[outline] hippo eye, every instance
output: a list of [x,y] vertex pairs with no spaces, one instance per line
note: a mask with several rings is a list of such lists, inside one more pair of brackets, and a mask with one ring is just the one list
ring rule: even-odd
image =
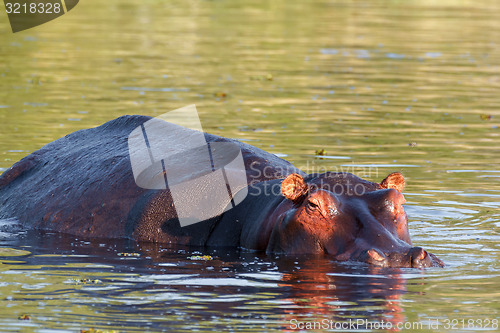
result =
[[308,200],[308,206],[312,209],[316,209],[320,206],[319,205],[316,200]]

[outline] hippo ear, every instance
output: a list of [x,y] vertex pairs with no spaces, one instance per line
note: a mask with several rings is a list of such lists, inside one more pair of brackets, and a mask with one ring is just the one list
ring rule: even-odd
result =
[[405,186],[405,180],[402,174],[398,172],[395,172],[390,174],[379,184],[384,188],[390,189],[389,188],[399,190],[397,191],[402,192]]
[[305,195],[308,191],[308,187],[302,176],[294,173],[286,177],[283,181],[281,187],[282,194],[288,199],[295,202]]

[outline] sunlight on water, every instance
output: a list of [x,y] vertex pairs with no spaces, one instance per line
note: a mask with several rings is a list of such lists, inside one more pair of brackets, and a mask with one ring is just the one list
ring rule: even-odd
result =
[[[500,177],[499,130],[500,7],[496,1],[292,1],[201,1],[136,2],[127,0],[101,2],[86,0],[59,20],[13,35],[6,19],[0,22],[0,174],[23,157],[50,142],[76,130],[95,126],[124,114],[158,115],[192,103],[196,104],[205,131],[244,141],[289,160],[306,172],[347,171],[377,182],[393,171],[403,171],[407,180],[405,209],[408,215],[413,243],[437,254],[446,264],[446,268],[382,270],[354,263],[335,263],[326,258],[289,258],[228,250],[175,249],[121,242],[77,240],[59,235],[38,235],[20,231],[13,221],[0,221],[0,322],[3,331],[76,331],[93,328],[135,332],[170,330],[293,330],[292,321],[368,319],[393,323],[428,323],[414,331],[461,332],[470,330],[496,331],[491,321],[499,319],[500,231]],[[446,320],[474,320],[473,327],[445,327]],[[190,256],[210,254],[214,260],[189,260]],[[123,252],[139,254],[128,257],[118,255]],[[317,150],[324,150],[325,156],[316,156]],[[428,326],[437,320],[440,326]]]

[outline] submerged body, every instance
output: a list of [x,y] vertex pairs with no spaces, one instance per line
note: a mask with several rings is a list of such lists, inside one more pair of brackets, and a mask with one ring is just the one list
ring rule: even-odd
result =
[[[134,179],[127,144],[128,134],[151,118],[142,116],[123,116],[96,128],[79,131],[51,143],[21,160],[0,176],[0,218],[17,218],[26,228],[57,231],[85,237],[106,238],[129,238],[139,241],[207,246],[237,246],[270,253],[301,254],[308,253],[326,254],[338,260],[356,260],[379,266],[410,267],[442,266],[442,261],[421,248],[412,246],[407,227],[407,218],[403,208],[404,198],[401,192],[404,187],[404,177],[398,173],[391,174],[380,183],[373,183],[347,173],[305,174],[285,160],[247,144],[205,133],[206,142],[230,142],[238,145],[241,150],[247,176],[248,196],[231,210],[204,221],[184,227],[180,226],[169,189],[152,190],[138,187]],[[166,140],[192,131],[181,127],[176,127],[164,136]],[[182,153],[176,157],[182,164]]]

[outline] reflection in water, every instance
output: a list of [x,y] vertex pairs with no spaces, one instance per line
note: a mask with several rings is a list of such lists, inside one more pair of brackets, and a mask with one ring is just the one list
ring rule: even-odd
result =
[[299,262],[286,261],[277,263],[281,270],[288,271],[283,277],[283,281],[288,283],[282,285],[290,288],[289,299],[298,306],[285,312],[290,323],[294,319],[301,322],[329,320],[336,322],[356,321],[358,319],[368,320],[372,322],[390,322],[392,326],[396,327],[398,323],[403,323],[405,318],[400,305],[400,298],[406,291],[406,281],[401,275],[398,269],[385,269],[377,267],[348,263],[339,264],[322,258],[311,258]]
[[[112,327],[137,324],[136,320],[148,322],[152,330],[168,327],[185,327],[186,320],[198,327],[215,325],[222,318],[237,326],[248,327],[260,322],[291,330],[291,323],[327,320],[335,322],[344,322],[350,319],[364,319],[374,322],[391,322],[394,326],[405,321],[400,299],[406,294],[406,281],[400,270],[378,268],[356,263],[336,263],[325,257],[274,257],[226,249],[203,250],[212,256],[213,260],[190,260],[193,254],[201,253],[189,248],[165,248],[152,244],[138,245],[124,241],[96,241],[76,240],[70,236],[50,234],[42,236],[31,232],[6,245],[29,249],[32,255],[24,254],[19,263],[11,263],[9,269],[1,272],[2,281],[11,281],[10,276],[22,277],[14,288],[14,296],[9,299],[9,304],[19,310],[28,302],[39,300],[47,306],[66,300],[72,312],[83,306],[87,309],[78,323],[85,326],[86,322],[96,320],[95,316],[109,318]],[[60,313],[53,319],[68,321],[67,314]],[[33,317],[40,310],[28,306]],[[139,253],[141,256],[123,256],[123,253]]]

